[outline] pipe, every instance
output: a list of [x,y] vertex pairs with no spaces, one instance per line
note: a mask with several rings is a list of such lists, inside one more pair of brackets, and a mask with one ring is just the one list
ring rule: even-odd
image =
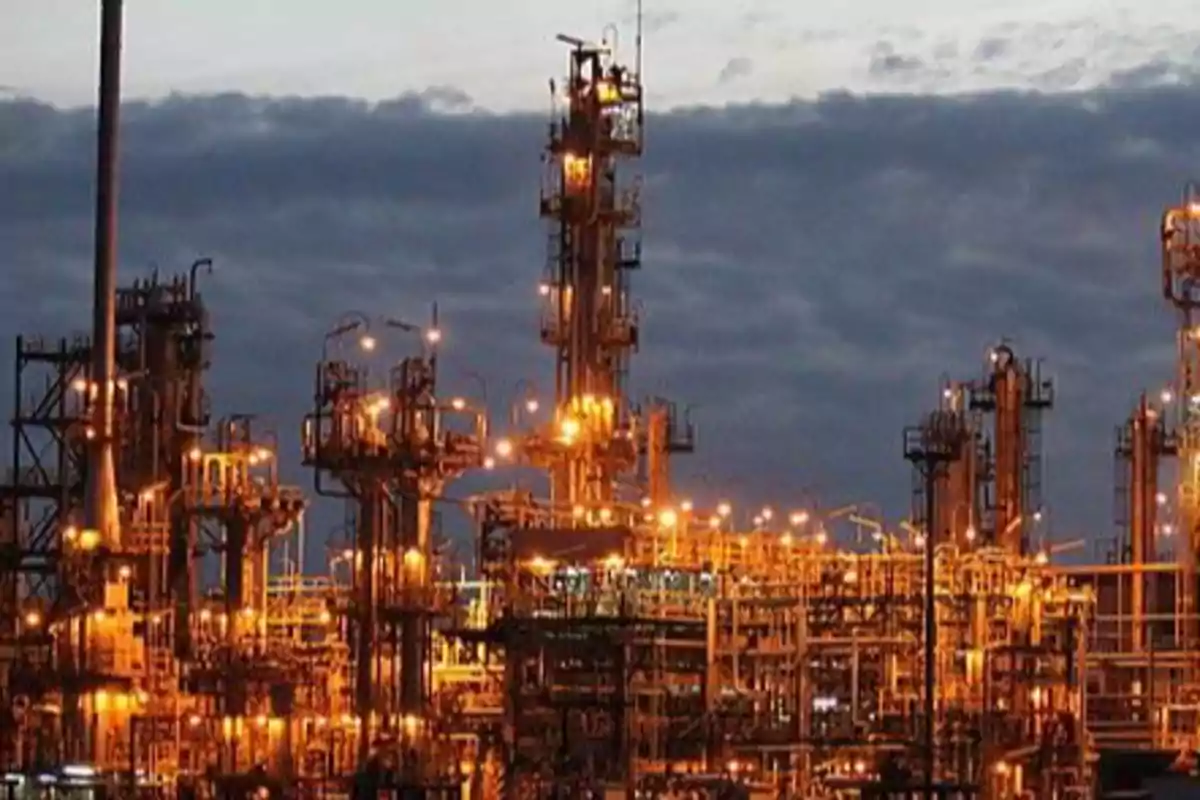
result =
[[114,544],[119,534],[119,526],[114,455],[114,408],[113,399],[116,365],[116,308],[119,108],[120,104],[120,62],[122,43],[122,0],[103,0],[101,27],[96,183],[92,352],[92,380],[97,384],[97,401],[93,409],[95,437],[89,466],[85,516],[86,527],[98,531],[104,540]]

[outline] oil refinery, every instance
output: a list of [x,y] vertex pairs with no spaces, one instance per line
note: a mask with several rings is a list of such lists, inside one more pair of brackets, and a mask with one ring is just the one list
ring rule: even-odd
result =
[[[540,293],[540,341],[555,355],[553,396],[528,393],[495,425],[484,400],[445,392],[438,371],[442,334],[436,307],[426,323],[349,313],[328,330],[315,371],[310,412],[285,430],[267,430],[254,416],[217,414],[206,387],[215,337],[201,289],[212,262],[202,258],[177,277],[116,281],[121,2],[104,2],[97,174],[95,316],[89,337],[16,339],[11,458],[0,489],[0,761],[7,797],[378,797],[483,800],[562,798],[1101,798],[1105,763],[1132,754],[1191,770],[1200,742],[1200,288],[1200,194],[1190,191],[1161,217],[1162,296],[1178,320],[1178,365],[1169,390],[1142,395],[1114,439],[1121,535],[1102,564],[1065,564],[1041,534],[1041,425],[1058,400],[1043,365],[1004,340],[985,352],[979,375],[931,386],[929,410],[898,436],[896,457],[912,463],[912,509],[894,530],[869,506],[736,508],[731,497],[693,503],[671,479],[674,459],[697,450],[692,420],[669,399],[629,397],[630,360],[642,344],[631,277],[642,267],[638,173],[646,125],[639,31],[634,65],[622,64],[613,46],[559,36],[569,57],[546,142],[540,211],[551,237]],[[479,492],[461,504],[473,522],[472,559],[452,560],[435,519],[455,480],[513,469],[539,476],[531,485]],[[291,554],[304,551],[305,513],[337,497],[351,521],[320,575],[299,571]],[[311,489],[281,481],[279,441],[298,435]],[[847,524],[869,534],[852,546],[833,534]]]

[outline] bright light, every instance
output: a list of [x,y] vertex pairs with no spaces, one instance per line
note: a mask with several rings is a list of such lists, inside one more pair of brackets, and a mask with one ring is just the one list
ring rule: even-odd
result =
[[1173,392],[1168,389],[1164,389],[1161,393],[1160,397],[1162,404],[1169,404],[1173,401],[1174,397]]
[[793,538],[790,533],[786,533],[781,536],[780,543],[785,547],[790,547],[793,542]]
[[709,527],[715,530],[720,528],[722,520],[720,516],[716,515],[709,518]]
[[189,459],[193,461],[198,461],[202,458],[203,452],[199,447],[194,447],[189,450],[188,455]]
[[800,526],[806,524],[809,520],[809,515],[807,511],[800,510],[802,511],[796,511],[791,514],[789,520],[791,525],[796,526]]
[[92,529],[86,529],[80,532],[79,539],[79,545],[82,550],[93,550],[99,545],[101,537],[99,531]]
[[118,573],[120,578],[126,580],[130,579],[132,576],[132,568],[128,565],[123,565],[119,568]]
[[430,328],[425,333],[425,339],[430,344],[436,344],[440,342],[442,338],[442,334],[439,328]]
[[458,411],[462,411],[466,406],[466,402],[463,398],[458,397],[451,399],[451,406],[454,410]]
[[83,378],[77,378],[71,382],[72,389],[78,393],[83,393],[87,391],[88,387],[88,382]]
[[732,512],[732,507],[730,503],[722,501],[717,505],[717,514],[723,518],[729,517]]
[[755,527],[759,527],[763,525],[764,519],[762,515],[756,515],[752,521]]
[[693,502],[689,499],[681,502],[680,508],[682,512],[687,513],[692,512],[693,508]]
[[1168,499],[1166,494],[1162,492],[1158,492],[1156,495],[1156,503],[1161,506],[1166,504]]
[[1036,554],[1035,559],[1035,563],[1039,565],[1045,565],[1049,562],[1049,558],[1046,552],[1041,551]]
[[495,460],[492,456],[488,456],[483,459],[482,467],[486,470],[491,470],[495,468],[496,464]]
[[586,508],[582,505],[575,505],[572,510],[572,516],[577,519],[584,517],[586,513]]
[[1040,522],[1043,517],[1043,511],[1039,510],[1034,513],[1033,518],[1035,522]]
[[555,565],[554,562],[539,555],[535,555],[530,559],[529,566],[534,572],[541,573],[547,573],[553,570]]
[[359,343],[362,350],[369,352],[373,351],[377,347],[377,342],[375,338],[369,335],[365,335],[360,338]]
[[599,517],[602,522],[606,523],[610,522],[613,516],[612,508],[605,507],[600,509],[599,513]]
[[551,292],[551,288],[549,284],[543,283],[538,286],[539,295],[544,297],[549,296]]
[[828,534],[823,530],[818,532],[815,538],[818,545],[823,546],[828,542]]
[[974,541],[977,536],[977,532],[975,526],[968,526],[965,531],[965,538],[969,541]]
[[662,526],[667,527],[674,527],[678,521],[678,515],[674,509],[667,508],[659,512],[659,521]]
[[496,443],[495,448],[496,455],[502,458],[506,458],[511,457],[514,451],[514,446],[510,439],[501,439]]
[[580,425],[579,421],[572,417],[566,417],[561,421],[560,426],[561,441],[566,444],[571,444],[579,434],[580,430]]
[[531,414],[536,413],[539,409],[540,405],[538,400],[534,398],[526,400],[525,407],[526,411]]
[[625,562],[621,555],[614,553],[605,558],[604,565],[611,570],[618,570],[623,568]]
[[765,507],[760,511],[762,518],[766,521],[770,521],[773,517],[773,510],[769,507]]
[[32,628],[40,627],[42,620],[41,614],[37,611],[28,611],[24,617],[24,622],[27,627]]

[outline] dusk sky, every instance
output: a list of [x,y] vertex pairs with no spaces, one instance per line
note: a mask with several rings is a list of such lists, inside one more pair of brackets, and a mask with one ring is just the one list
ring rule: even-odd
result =
[[[1144,386],[1157,391],[1173,372],[1173,319],[1158,295],[1157,220],[1197,169],[1200,87],[1194,80],[1200,36],[1192,0],[1144,5],[1067,0],[816,4],[647,1],[647,72],[652,103],[645,172],[646,265],[634,288],[644,305],[644,347],[633,365],[634,394],[663,393],[696,407],[701,449],[675,470],[689,495],[787,507],[811,486],[827,505],[876,500],[893,520],[907,513],[910,484],[900,431],[936,402],[942,376],[978,377],[989,345],[1006,335],[1022,355],[1045,356],[1060,401],[1045,424],[1047,521],[1055,538],[1111,536],[1113,432]],[[125,116],[121,279],[130,280],[154,264],[173,271],[204,255],[218,262],[206,289],[219,339],[212,385],[217,412],[264,410],[292,440],[311,395],[311,371],[324,332],[344,310],[417,317],[436,299],[445,314],[445,379],[470,392],[466,369],[484,373],[497,412],[523,376],[547,383],[553,355],[537,342],[537,295],[547,234],[535,215],[548,81],[566,66],[556,32],[598,35],[606,21],[629,22],[632,2],[435,2],[129,1]],[[0,170],[0,334],[63,333],[87,326],[90,276],[96,5],[75,0],[5,0],[0,37]],[[10,394],[7,356],[0,397]]]

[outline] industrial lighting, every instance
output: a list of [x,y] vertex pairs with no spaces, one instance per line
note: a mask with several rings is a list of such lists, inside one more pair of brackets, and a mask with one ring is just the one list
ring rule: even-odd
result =
[[194,447],[189,450],[188,454],[188,458],[193,461],[199,461],[202,457],[203,453],[200,447]]
[[575,505],[572,510],[572,516],[577,519],[581,518],[586,514],[586,509],[581,505]]
[[729,517],[732,512],[732,507],[730,503],[722,501],[717,505],[717,514],[723,518]]
[[769,507],[765,507],[760,511],[763,520],[768,521],[772,520],[774,511]]
[[1169,404],[1173,402],[1174,396],[1172,391],[1168,389],[1164,389],[1160,395],[1161,402],[1164,404]]
[[94,529],[85,529],[79,533],[78,543],[80,548],[84,550],[93,550],[100,544],[100,532]]
[[544,297],[549,296],[551,292],[551,288],[549,284],[543,283],[538,286],[539,295]]
[[83,378],[77,378],[71,382],[71,386],[74,391],[78,393],[85,393],[88,388],[88,382]]
[[488,456],[483,459],[483,463],[482,465],[485,470],[491,470],[495,468],[496,464],[495,460],[492,456]]
[[761,527],[764,522],[764,518],[761,514],[755,516],[752,521],[755,527]]
[[685,513],[690,513],[693,509],[693,503],[690,499],[681,501],[680,510]]
[[132,577],[132,568],[128,565],[123,565],[119,568],[118,573],[119,577],[124,580],[127,580]]
[[531,398],[526,401],[525,406],[526,411],[531,414],[536,413],[539,409],[539,402],[536,398]]
[[720,528],[721,524],[721,516],[715,515],[709,518],[709,527],[715,530]]
[[1168,499],[1166,494],[1162,492],[1157,492],[1155,499],[1157,504],[1161,506],[1166,504]]
[[440,342],[442,338],[442,334],[439,328],[430,328],[425,333],[425,339],[430,344],[436,344]]
[[976,529],[973,525],[969,525],[965,531],[965,538],[969,541],[974,541],[977,535]]
[[659,521],[662,526],[667,527],[674,527],[678,521],[678,514],[674,509],[668,508],[662,510],[659,514]]
[[610,522],[613,515],[612,508],[605,507],[600,509],[599,513],[599,517],[602,523],[606,523]]
[[462,411],[466,407],[466,403],[464,399],[459,397],[451,399],[451,406],[454,410],[458,411]]
[[40,626],[42,622],[42,617],[40,613],[34,609],[25,614],[24,619],[25,625],[30,628],[36,628]]
[[569,445],[573,443],[580,431],[580,425],[579,421],[572,417],[565,417],[560,424],[560,438],[563,443]]
[[365,335],[360,338],[359,343],[362,350],[369,352],[374,351],[377,345],[377,341],[373,336]]
[[793,542],[793,536],[789,533],[785,533],[781,536],[780,543],[785,547],[790,547]]
[[506,458],[511,457],[514,451],[514,446],[510,439],[501,439],[496,443],[495,448],[496,455],[502,458]]
[[800,526],[806,524],[809,520],[809,515],[807,511],[800,510],[802,511],[796,511],[791,514],[789,519],[791,526]]
[[818,532],[815,538],[818,545],[823,546],[828,542],[828,534],[823,530]]
[[1044,551],[1039,551],[1035,557],[1035,563],[1040,566],[1043,566],[1047,564],[1049,560],[1048,554]]

